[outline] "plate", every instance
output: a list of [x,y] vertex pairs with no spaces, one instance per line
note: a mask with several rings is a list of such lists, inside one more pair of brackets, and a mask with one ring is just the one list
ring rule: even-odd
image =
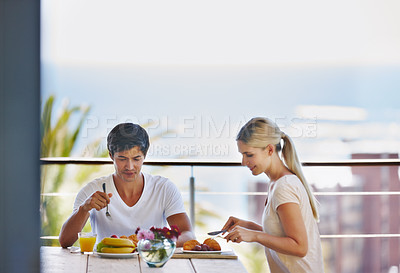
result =
[[222,250],[216,251],[203,251],[187,250],[183,250],[183,253],[199,254],[217,254],[222,253]]
[[93,252],[97,255],[101,257],[108,258],[131,258],[137,255],[138,253],[139,252],[127,253],[107,253]]

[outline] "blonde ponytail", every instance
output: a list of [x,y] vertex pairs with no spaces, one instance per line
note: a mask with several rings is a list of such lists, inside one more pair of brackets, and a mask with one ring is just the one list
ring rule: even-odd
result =
[[319,214],[316,200],[306,179],[303,173],[302,168],[295,149],[294,144],[291,138],[287,134],[282,134],[282,138],[284,143],[282,153],[285,163],[290,170],[299,178],[303,185],[308,195],[310,203],[314,218],[319,222]]
[[289,136],[282,132],[276,124],[269,119],[257,117],[250,120],[240,130],[236,139],[242,141],[252,147],[264,148],[270,144],[278,146],[280,145],[281,140],[283,140],[283,144],[282,155],[285,163],[289,170],[295,174],[301,181],[308,195],[312,211],[315,219],[319,222],[319,215],[316,200],[305,177],[292,140]]

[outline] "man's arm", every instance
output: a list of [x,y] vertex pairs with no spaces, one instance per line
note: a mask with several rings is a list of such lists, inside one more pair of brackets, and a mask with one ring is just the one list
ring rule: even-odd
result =
[[177,243],[177,247],[182,247],[185,242],[189,240],[196,239],[196,238],[192,230],[192,227],[188,217],[186,213],[177,213],[179,214],[172,215],[167,218],[167,220],[170,226],[175,225],[180,229],[181,234],[178,239]]
[[78,238],[78,233],[82,230],[85,225],[87,220],[89,217],[89,212],[84,209],[84,206],[80,206],[79,209],[74,212],[66,221],[63,225],[60,232],[59,237],[60,246],[65,248],[70,246],[73,245]]
[[110,201],[111,193],[107,194],[100,191],[97,191],[88,198],[85,201],[67,220],[63,225],[60,232],[59,240],[61,247],[68,247],[74,244],[78,237],[78,233],[82,230],[86,223],[89,216],[89,211],[94,208],[99,211],[105,207]]

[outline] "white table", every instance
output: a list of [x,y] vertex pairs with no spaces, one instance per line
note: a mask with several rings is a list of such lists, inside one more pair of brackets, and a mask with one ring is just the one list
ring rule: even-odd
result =
[[223,256],[215,258],[201,258],[204,256],[186,256],[178,253],[161,268],[150,268],[137,254],[133,258],[121,259],[113,259],[100,257],[95,254],[91,254],[71,253],[69,249],[58,247],[47,247],[43,246],[41,249],[41,273],[59,273],[63,272],[86,273],[92,272],[101,273],[118,272],[116,273],[133,272],[137,272],[144,273],[148,272],[167,273],[185,272],[189,273],[219,273],[223,272],[236,273],[248,273],[239,260],[231,255]]

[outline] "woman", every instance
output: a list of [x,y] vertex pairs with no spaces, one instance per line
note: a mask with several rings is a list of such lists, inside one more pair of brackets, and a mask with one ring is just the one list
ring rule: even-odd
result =
[[[224,238],[237,243],[243,242],[257,242],[264,246],[271,273],[292,273],[311,272],[319,273],[323,272],[323,263],[320,238],[317,223],[319,217],[315,199],[303,174],[300,163],[291,138],[282,132],[276,124],[267,118],[253,118],[241,128],[236,139],[239,152],[243,155],[242,164],[250,169],[253,175],[258,175],[264,172],[270,179],[267,202],[263,213],[262,226],[253,222],[230,217],[223,227],[230,233]],[[281,139],[283,143],[282,155],[284,163],[280,157]]]

